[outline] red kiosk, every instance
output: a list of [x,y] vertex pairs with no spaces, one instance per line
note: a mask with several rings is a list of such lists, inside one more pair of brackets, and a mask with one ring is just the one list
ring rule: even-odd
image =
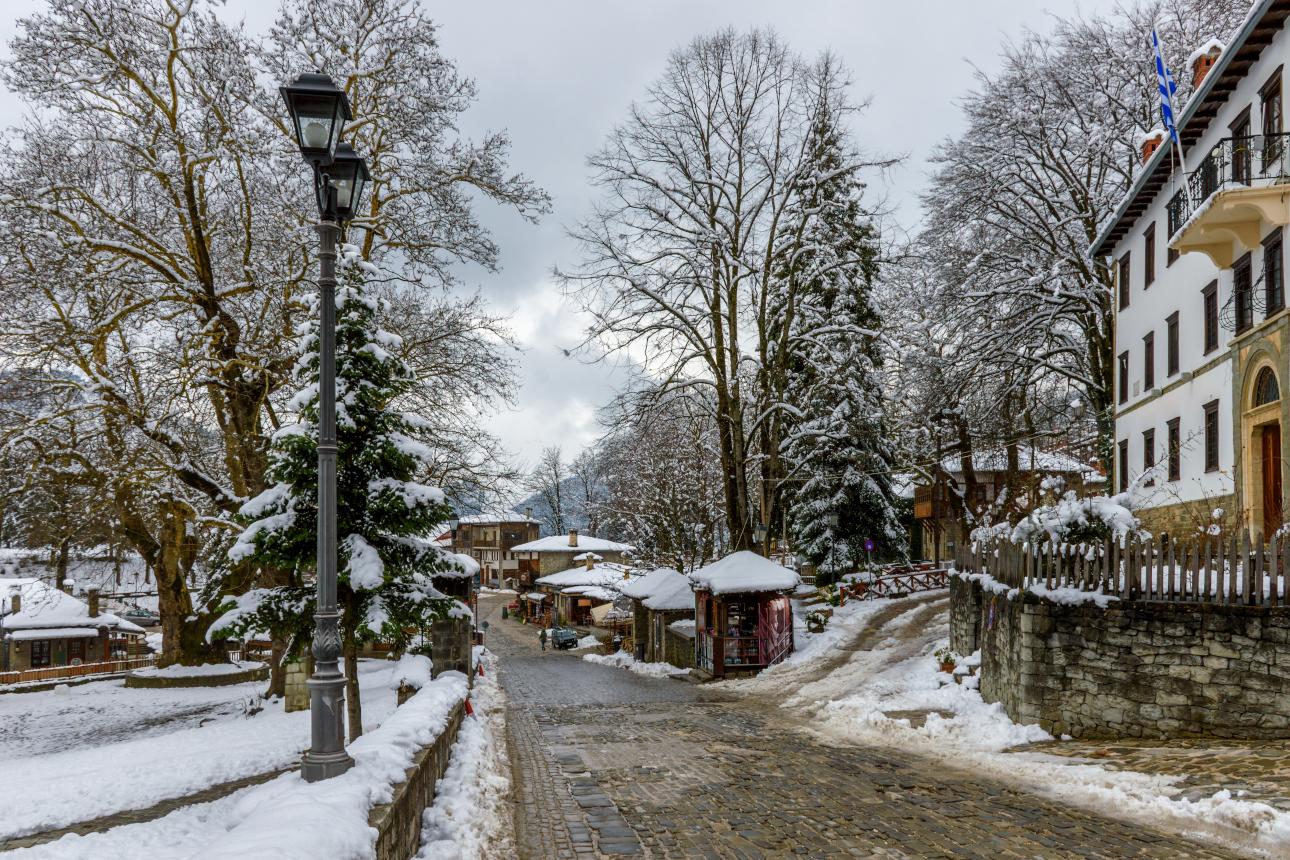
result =
[[796,573],[750,551],[739,551],[695,572],[696,620],[695,660],[698,671],[710,677],[719,678],[737,674],[753,674],[784,659],[794,648],[792,616],[789,594],[801,583]]

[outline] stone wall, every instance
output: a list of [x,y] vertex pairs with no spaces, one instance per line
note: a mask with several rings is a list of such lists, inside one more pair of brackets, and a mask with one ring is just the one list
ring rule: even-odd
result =
[[695,640],[693,635],[687,636],[667,626],[664,632],[663,654],[660,659],[675,666],[686,668],[694,666],[694,648]]
[[375,860],[409,860],[419,851],[423,813],[435,800],[437,783],[447,769],[464,713],[464,704],[458,704],[443,731],[435,741],[420,752],[412,767],[408,768],[405,781],[397,786],[391,802],[374,808],[369,815],[369,825],[378,831]]
[[1038,724],[1051,733],[1087,737],[1169,737],[1210,736],[1245,739],[1290,739],[1290,607],[1232,606],[1156,601],[1111,602],[1105,610],[1090,602],[1077,605],[1057,604],[1028,593],[1012,597],[983,590],[980,584],[956,579],[951,592],[951,630],[959,638],[966,636],[964,618],[974,604],[979,607],[980,689],[986,701],[1001,703],[1015,722]]
[[981,588],[969,580],[951,575],[948,579],[951,594],[950,615],[950,649],[961,655],[970,655],[979,648],[979,631],[981,615]]
[[309,658],[303,657],[288,661],[284,664],[285,712],[292,712],[301,711],[310,709],[310,693],[306,682],[312,671]]
[[1215,509],[1221,509],[1225,512],[1223,518],[1217,522],[1226,529],[1235,528],[1238,511],[1234,494],[1147,508],[1135,509],[1134,514],[1139,520],[1143,528],[1155,535],[1166,535],[1191,538],[1208,526],[1215,523],[1212,514]]

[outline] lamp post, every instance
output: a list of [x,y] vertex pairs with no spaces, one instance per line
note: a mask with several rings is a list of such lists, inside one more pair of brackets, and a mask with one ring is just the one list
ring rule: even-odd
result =
[[767,555],[766,549],[764,545],[766,541],[768,531],[765,525],[761,523],[757,523],[754,527],[754,541],[763,555]]
[[280,88],[303,159],[313,168],[319,218],[315,228],[320,240],[319,259],[320,322],[317,551],[316,574],[317,595],[313,641],[314,670],[307,682],[311,704],[311,746],[302,758],[302,777],[312,783],[345,773],[354,763],[345,749],[344,708],[345,679],[339,669],[341,642],[337,604],[337,448],[335,406],[335,301],[337,248],[343,228],[356,210],[368,178],[367,168],[361,157],[339,139],[344,122],[352,117],[347,97],[327,75],[306,72]]

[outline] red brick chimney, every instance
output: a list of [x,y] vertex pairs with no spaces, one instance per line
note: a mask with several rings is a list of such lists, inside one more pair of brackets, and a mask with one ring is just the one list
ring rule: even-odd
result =
[[569,533],[569,547],[578,547],[578,534],[577,530],[573,530],[571,529]]
[[1211,40],[1196,53],[1192,55],[1191,61],[1192,83],[1193,90],[1199,88],[1209,72],[1213,67],[1224,49],[1215,40]]
[[1161,129],[1155,129],[1142,138],[1141,147],[1141,161],[1145,164],[1164,141],[1165,137],[1165,132]]

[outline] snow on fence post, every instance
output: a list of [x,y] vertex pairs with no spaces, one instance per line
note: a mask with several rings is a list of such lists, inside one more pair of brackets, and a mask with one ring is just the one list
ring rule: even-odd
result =
[[1278,535],[1275,531],[1271,540],[1271,567],[1269,573],[1269,586],[1268,601],[1270,606],[1277,606],[1279,602],[1279,593],[1278,584],[1281,568]]

